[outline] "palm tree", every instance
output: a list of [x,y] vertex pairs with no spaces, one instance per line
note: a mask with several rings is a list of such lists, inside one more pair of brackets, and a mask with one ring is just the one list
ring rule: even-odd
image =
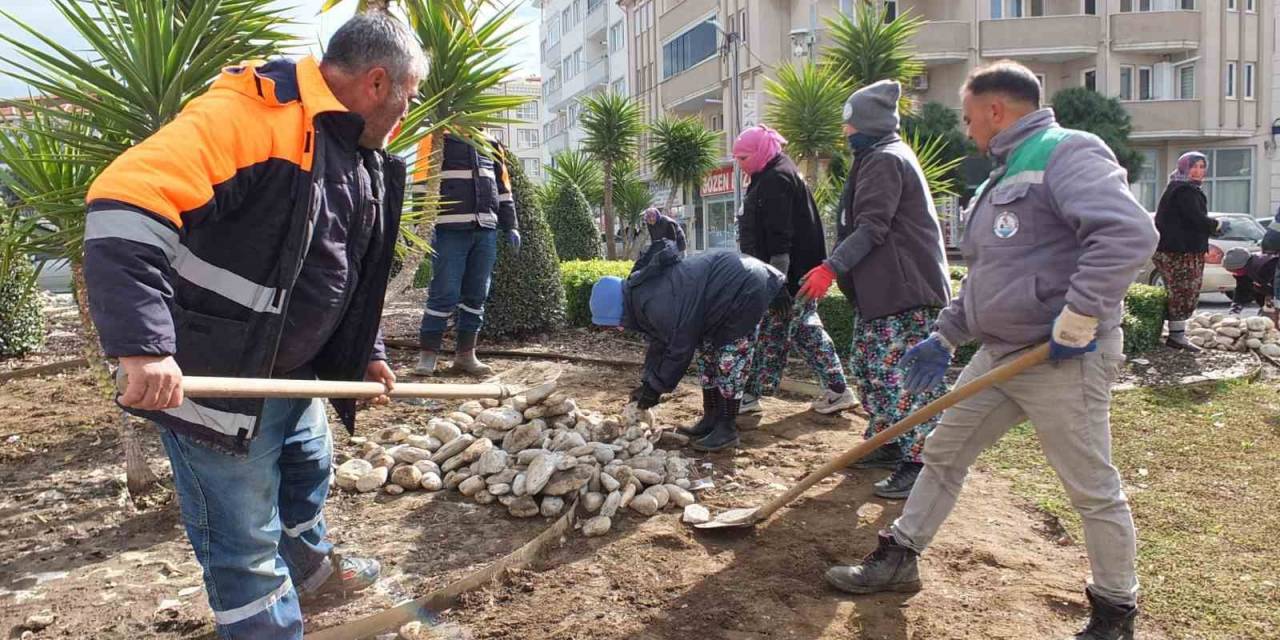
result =
[[778,69],[776,80],[765,78],[766,90],[771,100],[766,112],[767,121],[787,140],[787,151],[805,167],[805,177],[811,189],[819,185],[818,162],[838,151],[844,140],[840,119],[842,106],[852,89],[852,83],[828,65],[806,64],[802,66],[783,66]]
[[583,144],[584,150],[602,164],[603,175],[611,177],[603,184],[603,212],[606,242],[606,255],[609,260],[617,259],[614,240],[613,166],[634,156],[643,127],[640,110],[637,103],[624,96],[610,92],[584,98],[581,102],[583,108],[580,121],[585,133]]
[[[0,33],[0,39],[19,55],[0,58],[7,68],[0,72],[60,101],[59,105],[35,100],[15,102],[27,114],[12,125],[8,142],[0,146],[0,164],[8,164],[13,174],[10,187],[29,208],[58,231],[52,239],[72,265],[73,285],[85,333],[85,355],[104,394],[114,389],[93,327],[83,275],[82,246],[85,194],[92,179],[125,149],[143,140],[172,119],[191,98],[204,91],[227,63],[267,57],[292,43],[284,8],[251,0],[49,0],[74,31],[87,43],[88,51],[73,50],[7,12],[2,14],[35,43],[25,43],[13,35]],[[126,455],[127,485],[136,502],[159,486],[126,419],[121,421],[119,436]]]
[[[924,64],[915,54],[911,40],[925,22],[905,11],[891,22],[885,22],[886,10],[882,3],[859,3],[853,18],[843,13],[826,20],[832,42],[823,49],[823,62],[849,81],[852,89],[886,79],[894,79],[906,86],[924,71]],[[913,107],[910,97],[904,93],[900,102],[900,110],[907,114]]]
[[721,153],[721,139],[718,134],[709,130],[696,119],[664,117],[650,126],[651,145],[649,151],[649,158],[654,167],[655,176],[670,187],[665,210],[670,211],[677,192],[687,187],[698,189],[706,174],[718,166]]
[[[420,88],[418,104],[412,108],[402,124],[400,132],[387,146],[394,154],[417,148],[419,155],[427,157],[426,170],[415,175],[413,188],[423,199],[409,209],[417,212],[418,219],[409,236],[424,238],[429,236],[436,208],[429,204],[439,191],[444,136],[447,130],[485,152],[492,151],[483,134],[485,127],[507,122],[506,114],[529,100],[525,97],[492,92],[518,68],[504,61],[505,52],[515,43],[519,26],[512,21],[518,5],[509,5],[478,21],[471,18],[489,6],[489,0],[397,0],[408,16],[412,28],[429,60],[429,71]],[[401,270],[388,285],[385,299],[389,302],[406,290],[426,253],[425,244],[410,248],[404,256]],[[458,12],[456,3],[464,3],[464,11]]]
[[547,167],[549,191],[554,199],[556,191],[569,184],[577,186],[592,207],[600,207],[603,202],[605,183],[600,164],[581,151],[575,150],[562,150],[553,156],[551,165]]
[[623,258],[633,259],[638,254],[639,240],[644,230],[640,229],[643,211],[652,205],[653,196],[649,186],[636,175],[634,161],[615,166],[613,179],[614,203],[618,218],[625,229],[631,230],[635,233],[624,234]]

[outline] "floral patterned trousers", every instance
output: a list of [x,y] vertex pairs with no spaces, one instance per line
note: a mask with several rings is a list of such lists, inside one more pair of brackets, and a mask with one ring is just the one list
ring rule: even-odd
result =
[[836,346],[825,330],[817,312],[817,301],[810,301],[801,305],[789,307],[780,311],[770,308],[761,321],[747,392],[757,396],[771,396],[776,392],[793,346],[800,351],[806,362],[815,373],[824,389],[844,388],[846,380],[843,368]]
[[[932,389],[918,393],[907,392],[902,387],[906,373],[898,368],[899,360],[908,349],[927,338],[939,312],[938,308],[917,308],[900,313],[871,320],[864,320],[855,314],[852,350],[849,360],[850,374],[857,382],[861,402],[870,416],[864,437],[869,438],[891,426],[915,410],[938,398],[946,392],[946,383],[942,382]],[[907,458],[914,462],[920,462],[925,439],[938,423],[937,416],[901,436],[895,442]]]
[[1155,269],[1162,275],[1168,294],[1166,310],[1167,319],[1175,322],[1189,319],[1194,313],[1198,304],[1204,269],[1204,253],[1156,252],[1152,259]]
[[709,340],[702,343],[699,352],[699,378],[703,389],[717,388],[725,399],[741,399],[746,387],[755,339],[755,335],[748,335],[721,346],[716,346]]

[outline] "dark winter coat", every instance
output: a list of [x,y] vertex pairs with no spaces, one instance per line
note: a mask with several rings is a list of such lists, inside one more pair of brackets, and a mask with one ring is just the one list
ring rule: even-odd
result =
[[779,154],[759,172],[751,176],[751,181],[744,199],[743,212],[738,222],[740,251],[767,263],[775,255],[789,255],[789,269],[787,275],[788,292],[794,296],[799,289],[799,282],[806,273],[823,262],[827,256],[823,227],[815,201],[792,160],[786,154]]
[[855,156],[840,203],[837,230],[838,243],[827,262],[836,273],[840,289],[852,301],[862,319],[875,319],[921,307],[945,307],[951,299],[950,282],[940,228],[931,194],[915,153],[894,133]]
[[1236,286],[1233,295],[1233,302],[1242,305],[1253,303],[1263,305],[1267,297],[1272,296],[1275,276],[1277,265],[1280,261],[1280,256],[1268,255],[1253,255],[1248,260],[1243,270],[1244,274],[1235,276]]
[[505,160],[506,150],[499,142],[489,141],[494,148],[493,158],[480,152],[476,148],[451,133],[444,138],[440,192],[443,207],[435,221],[435,228],[449,230],[469,230],[478,228],[511,230],[518,227],[509,173]]
[[673,219],[664,215],[659,215],[657,219],[653,224],[647,225],[647,229],[652,243],[662,240],[670,240],[675,244],[679,252],[683,253],[686,249],[686,236],[683,227]]
[[1177,181],[1169,183],[1157,207],[1155,223],[1159,236],[1157,251],[1175,253],[1203,253],[1207,251],[1209,237],[1217,230],[1218,222],[1208,215],[1206,194],[1199,188],[1188,182]]
[[[405,186],[405,165],[393,155],[357,147],[364,120],[347,110],[331,93],[313,57],[296,62],[283,60],[226,69],[208,92],[190,102],[176,119],[117,158],[89,187],[85,237],[85,272],[92,312],[105,351],[109,356],[172,355],[188,376],[272,377],[287,358],[307,364],[314,375],[332,380],[361,380],[377,349],[382,302],[396,242]],[[256,432],[263,404],[261,399],[187,399],[175,410],[130,412],[233,453],[245,453]],[[347,429],[354,429],[355,401],[333,401]]]
[[623,288],[623,326],[646,335],[649,342],[642,380],[659,393],[667,393],[675,388],[689,366],[697,350],[705,341],[717,348],[753,333],[772,300],[782,288],[784,281],[782,274],[767,264],[734,252],[706,252],[684,259],[670,240],[662,240],[651,244],[637,261]]

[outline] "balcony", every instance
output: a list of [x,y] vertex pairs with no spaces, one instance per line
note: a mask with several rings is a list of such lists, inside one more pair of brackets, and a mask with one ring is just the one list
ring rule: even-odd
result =
[[1200,137],[1203,133],[1202,104],[1200,100],[1154,100],[1150,101],[1128,101],[1122,103],[1130,115],[1132,124],[1131,138],[1135,140],[1183,137]]
[[609,81],[609,66],[607,58],[602,57],[587,68],[582,74],[584,78],[584,90],[589,91],[602,86],[607,86]]
[[545,139],[542,144],[547,148],[548,157],[554,157],[556,153],[568,149],[569,145],[569,134],[567,129],[557,134]]
[[1165,11],[1153,12],[1118,13],[1111,16],[1112,49],[1116,51],[1161,54],[1179,53],[1199,49],[1202,38],[1202,22],[1201,13],[1197,11]]
[[971,44],[970,23],[961,21],[929,21],[924,23],[913,39],[912,43],[919,59],[925,62],[927,66],[962,63],[969,60]]
[[981,55],[986,58],[1012,58],[1027,59],[1045,62],[1061,62],[1097,54],[1102,34],[1101,20],[1098,16],[1086,15],[1031,17],[981,21],[980,28],[982,48]]
[[582,24],[584,40],[604,40],[607,25],[606,20],[606,13],[604,2],[599,2],[594,9],[590,9]]
[[665,109],[684,113],[701,111],[706,99],[720,99],[722,95],[721,76],[719,58],[714,55],[684,71],[663,80],[660,86]]

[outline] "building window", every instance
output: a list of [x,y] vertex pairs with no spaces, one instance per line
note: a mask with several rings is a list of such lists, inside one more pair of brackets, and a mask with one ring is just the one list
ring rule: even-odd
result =
[[603,0],[588,0],[587,7],[588,14],[592,13],[603,6]]
[[1153,4],[1153,0],[1121,0],[1120,12],[1149,12],[1154,10]]
[[488,129],[487,133],[489,137],[503,144],[506,144],[505,131],[501,129]]
[[1252,149],[1245,149],[1210,149],[1202,151],[1208,156],[1209,166],[1202,186],[1208,198],[1210,211],[1236,213],[1252,213]]
[[517,146],[522,147],[536,147],[539,143],[539,137],[537,129],[528,129],[522,128],[517,130]]
[[1178,79],[1176,99],[1183,100],[1192,100],[1196,98],[1195,83],[1195,64],[1189,64],[1177,68],[1177,77]]
[[1122,65],[1119,69],[1119,76],[1120,86],[1119,99],[1123,101],[1129,101],[1133,100],[1134,93],[1133,89],[1134,75],[1134,67],[1129,65]]
[[714,56],[716,52],[717,34],[714,19],[701,23],[676,37],[663,45],[663,79],[668,78],[678,74]]
[[1180,6],[1182,10],[1196,10],[1196,0],[1181,0]]
[[622,48],[624,40],[623,33],[623,23],[620,21],[610,27],[608,36],[609,48],[609,52],[613,53],[618,51]]
[[1154,91],[1153,80],[1154,76],[1152,67],[1146,66],[1138,67],[1138,100],[1154,100]]
[[552,16],[548,22],[547,33],[547,45],[548,47],[556,45],[560,40],[561,35],[560,22],[559,18],[556,16]]
[[562,35],[568,35],[573,26],[573,14],[572,7],[567,7],[560,14],[561,31]]
[[574,101],[569,105],[568,112],[568,126],[572,127],[577,125],[581,108],[578,102]]
[[1159,155],[1156,149],[1137,149],[1143,157],[1142,168],[1137,180],[1130,184],[1130,189],[1134,196],[1147,211],[1155,211],[1158,198]]
[[1250,13],[1256,13],[1256,0],[1246,0],[1246,11]]
[[1092,91],[1097,91],[1096,76],[1096,69],[1087,69],[1082,72],[1082,86]]
[[611,90],[614,94],[621,95],[626,95],[625,79],[618,79],[613,82],[611,86]]
[[572,6],[574,18],[575,23],[581,22],[584,16],[582,0],[574,0]]
[[883,2],[884,12],[884,21],[887,23],[893,22],[898,17],[898,2],[891,0],[886,0]]
[[1084,0],[1084,13],[1087,15],[1097,15],[1097,0]]
[[1244,98],[1247,100],[1253,100],[1255,97],[1255,63],[1244,63],[1244,78],[1243,82],[1244,88]]
[[719,131],[723,130],[723,114],[713,114],[710,118],[710,130],[715,131]]
[[1227,11],[1236,11],[1237,9],[1236,0],[1227,0]]
[[1229,99],[1233,99],[1237,97],[1236,88],[1236,75],[1237,63],[1233,61],[1227,63],[1225,79],[1225,97]]
[[516,119],[526,121],[538,121],[538,101],[532,100],[521,105],[517,108],[516,115]]
[[521,164],[527,176],[536,177],[541,176],[541,164],[539,158],[521,158]]

